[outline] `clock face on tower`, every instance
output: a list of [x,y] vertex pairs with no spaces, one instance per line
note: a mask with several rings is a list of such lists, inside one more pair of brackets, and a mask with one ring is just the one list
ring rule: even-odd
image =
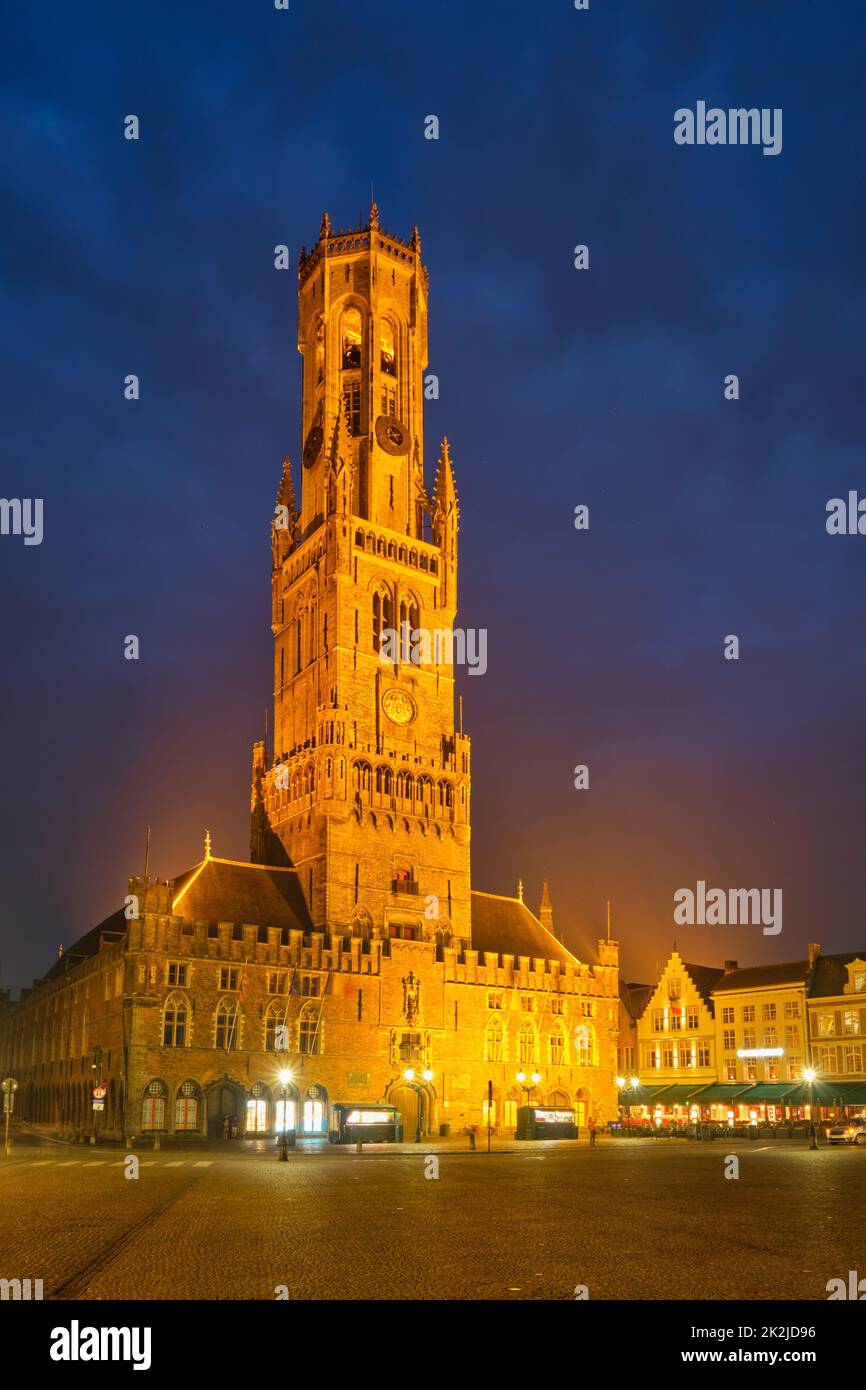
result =
[[401,422],[391,417],[379,416],[376,421],[375,430],[376,439],[381,448],[389,454],[398,456],[407,453],[409,448],[409,432],[407,427]]
[[396,725],[407,725],[416,717],[417,709],[414,699],[405,691],[398,688],[393,688],[386,690],[382,698],[382,707],[388,719]]

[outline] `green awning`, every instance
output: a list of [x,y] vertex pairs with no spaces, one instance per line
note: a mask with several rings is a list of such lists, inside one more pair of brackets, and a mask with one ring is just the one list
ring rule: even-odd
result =
[[665,1087],[652,1098],[655,1103],[670,1104],[685,1104],[707,1083],[701,1082],[677,1083]]
[[660,1092],[668,1089],[669,1083],[659,1084],[641,1085],[635,1088],[626,1085],[620,1092],[620,1099],[622,1104],[627,1105],[645,1104]]
[[847,1106],[856,1105],[866,1105],[866,1082],[855,1082],[853,1083],[845,1083],[845,1094],[843,1100],[843,1104]]
[[856,1099],[850,1100],[845,1099],[846,1093],[851,1090],[860,1090],[859,1084],[820,1080],[810,1085],[806,1083],[799,1083],[786,1097],[786,1104],[799,1106],[808,1105],[812,1101],[819,1105],[828,1106],[839,1104],[855,1104],[859,1103]]
[[772,1102],[780,1105],[791,1092],[798,1089],[799,1083],[789,1081],[784,1083],[763,1082],[754,1084],[744,1094],[739,1097],[739,1103],[748,1104],[754,1101],[763,1103]]
[[693,1098],[695,1103],[701,1105],[714,1102],[734,1101],[750,1088],[747,1083],[719,1083],[709,1085],[694,1094]]

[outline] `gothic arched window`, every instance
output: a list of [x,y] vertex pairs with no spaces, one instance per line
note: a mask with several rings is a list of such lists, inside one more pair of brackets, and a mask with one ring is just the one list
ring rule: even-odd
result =
[[397,378],[397,362],[396,339],[393,325],[387,320],[383,320],[381,325],[380,338],[380,348],[381,354],[380,363],[381,373]]
[[488,1023],[485,1035],[485,1043],[484,1060],[488,1062],[501,1062],[503,1058],[503,1031],[501,1019],[494,1017]]
[[348,307],[343,315],[341,326],[341,370],[359,369],[361,365],[362,323],[360,311],[354,307]]
[[182,1047],[186,1045],[189,1010],[187,1000],[183,995],[170,994],[165,1002],[163,1012],[163,1046]]
[[520,1026],[518,1038],[518,1059],[522,1067],[531,1066],[535,1061],[535,1032],[533,1026],[527,1022]]
[[229,999],[223,999],[218,1006],[215,1017],[215,1044],[216,1048],[227,1051],[236,1049],[238,1045],[238,1024],[239,1006],[235,1000]]
[[317,1006],[313,1004],[308,1004],[303,1007],[299,1019],[298,1049],[300,1053],[308,1055],[316,1054],[320,1051],[319,1022],[319,1011]]

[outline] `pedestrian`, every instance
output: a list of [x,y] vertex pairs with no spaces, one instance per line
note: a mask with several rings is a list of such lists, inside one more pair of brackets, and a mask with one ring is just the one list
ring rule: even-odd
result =
[[596,1141],[597,1121],[594,1115],[590,1117],[588,1124],[590,1141],[590,1147],[595,1146]]
[[229,1138],[230,1128],[229,1118],[227,1114],[223,1116],[222,1125],[223,1139],[226,1140]]

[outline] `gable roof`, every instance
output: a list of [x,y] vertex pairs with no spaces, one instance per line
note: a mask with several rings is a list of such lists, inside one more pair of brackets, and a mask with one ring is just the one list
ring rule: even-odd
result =
[[[857,960],[866,961],[866,947],[858,951],[842,954],[819,955],[817,961],[808,997],[824,997],[841,996],[848,981],[847,964]],[[855,999],[860,996],[850,996]]]
[[555,960],[564,965],[579,965],[578,959],[544,927],[523,902],[516,898],[504,897],[475,890],[471,891],[471,945],[474,950],[517,956]]
[[631,1020],[635,1022],[641,1018],[655,991],[656,986],[637,983],[628,983],[620,981],[619,988],[620,998]]
[[296,869],[275,867],[209,857],[169,882],[170,912],[189,921],[215,921],[299,930],[311,933],[313,926]]
[[746,989],[790,985],[795,986],[805,984],[809,974],[809,961],[804,961],[760,965],[727,971],[716,986],[715,993],[732,992]]
[[97,954],[99,950],[103,933],[115,933],[119,936],[125,935],[128,924],[124,909],[120,908],[99,924],[88,931],[72,945],[65,949],[41,979],[47,980],[61,977],[74,965]]
[[688,974],[699,994],[711,1013],[714,1013],[712,998],[712,994],[716,985],[725,973],[724,969],[694,964],[683,961],[683,967]]

